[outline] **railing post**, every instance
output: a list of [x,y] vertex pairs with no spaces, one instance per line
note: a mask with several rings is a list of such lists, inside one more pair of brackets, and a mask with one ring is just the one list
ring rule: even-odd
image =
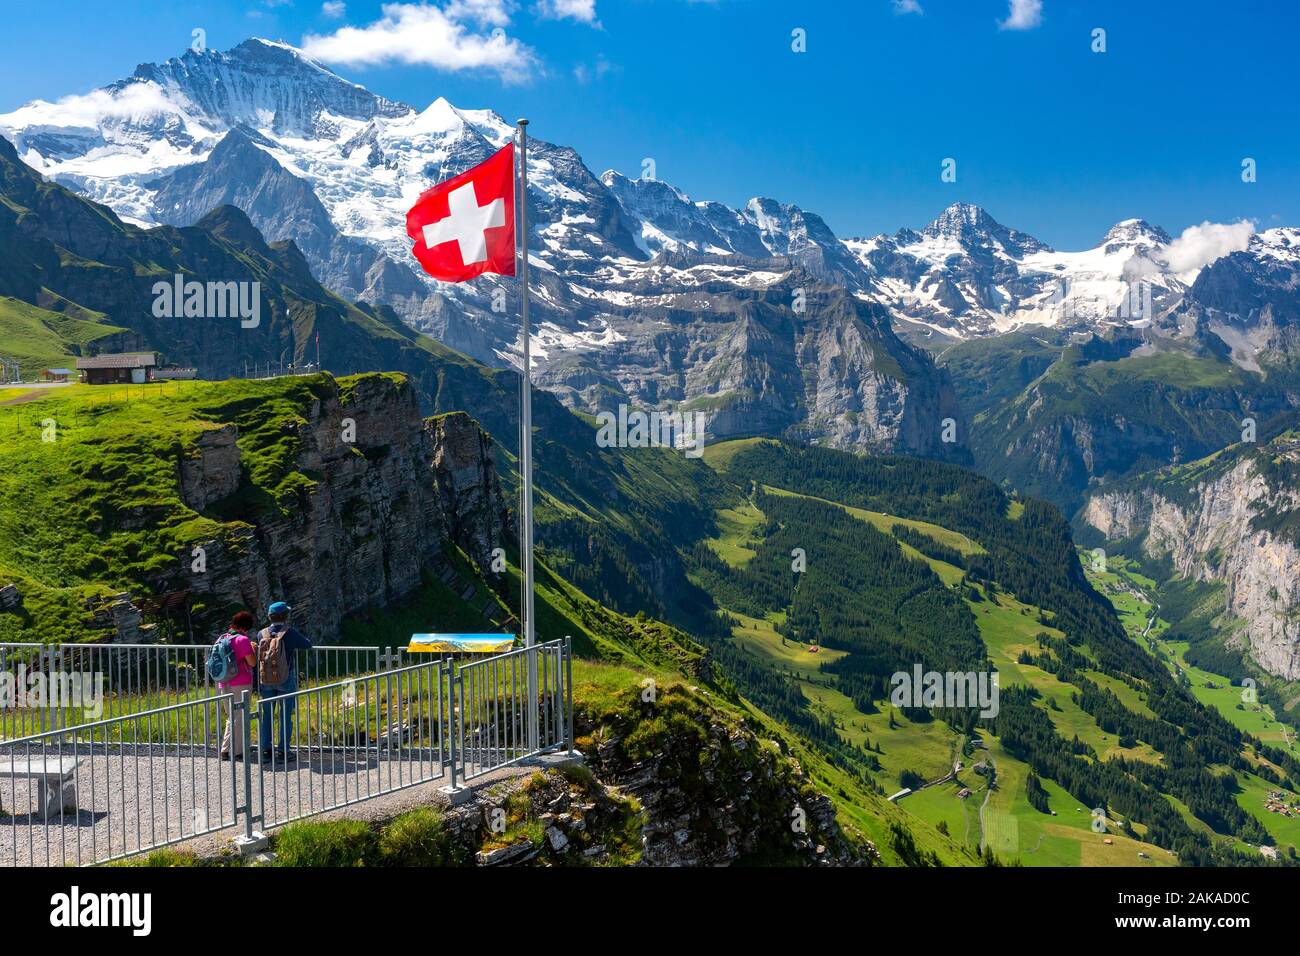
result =
[[572,645],[571,636],[566,635],[563,647],[565,692],[566,698],[565,706],[566,710],[565,740],[567,753],[571,756],[575,753],[574,738],[573,712],[572,673]]
[[453,807],[467,802],[472,792],[458,783],[457,753],[458,721],[456,705],[456,691],[459,680],[453,663],[447,667],[447,701],[446,712],[447,716],[446,733],[449,780],[448,786],[441,788],[441,792],[446,795]]
[[231,707],[239,706],[240,717],[241,752],[243,759],[245,835],[248,840],[253,840],[252,817],[252,779],[251,768],[252,764],[250,706],[251,696],[249,691],[246,689],[241,692],[237,706],[232,696]]
[[538,697],[538,672],[537,647],[534,643],[526,648],[527,662],[527,684],[528,702],[526,711],[527,727],[527,746],[529,754],[536,754],[540,748],[540,738],[539,729],[540,713]]
[[[237,705],[231,696],[232,718],[234,709],[238,706],[241,716],[240,725],[244,786],[244,801],[241,809],[237,804],[235,809],[236,815],[242,809],[244,816],[244,834],[236,838],[235,843],[242,856],[260,852],[265,849],[269,842],[265,835],[253,829],[252,764],[251,733],[251,695],[249,690],[243,689]],[[234,776],[232,767],[232,788]]]

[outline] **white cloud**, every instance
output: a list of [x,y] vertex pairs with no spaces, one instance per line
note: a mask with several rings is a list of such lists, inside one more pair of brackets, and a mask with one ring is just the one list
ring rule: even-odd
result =
[[1255,225],[1249,221],[1243,220],[1235,223],[1225,224],[1206,222],[1187,228],[1160,253],[1168,264],[1170,271],[1181,274],[1199,269],[1232,252],[1244,250],[1255,231]]
[[1007,19],[999,24],[1000,28],[1006,30],[1028,30],[1038,27],[1042,21],[1042,0],[1010,0]]
[[335,19],[342,18],[346,12],[346,4],[341,0],[327,0],[322,4],[321,11],[324,16]]
[[539,0],[533,9],[538,16],[547,19],[563,19],[570,18],[585,23],[594,24],[596,19],[595,0]]
[[110,124],[119,119],[141,122],[150,117],[162,114],[181,116],[180,110],[159,85],[151,81],[129,83],[116,93],[101,89],[85,94],[70,95],[53,102],[36,100],[6,115],[0,115],[0,126],[16,129],[42,125],[87,128],[95,128],[106,122]]
[[[503,32],[514,5],[506,0],[454,0],[444,8],[424,3],[384,3],[380,19],[364,27],[344,27],[329,35],[306,35],[300,44],[307,55],[328,63],[355,66],[381,65],[395,62],[410,65],[423,65],[450,72],[478,69],[491,70],[507,83],[526,81],[539,64],[533,49]],[[474,32],[464,21],[472,20],[482,27],[493,26],[492,33]]]
[[916,14],[920,15],[924,13],[918,0],[893,0],[893,8],[896,15]]
[[457,21],[473,21],[481,26],[504,27],[509,24],[516,8],[515,0],[451,0],[444,9],[448,18]]

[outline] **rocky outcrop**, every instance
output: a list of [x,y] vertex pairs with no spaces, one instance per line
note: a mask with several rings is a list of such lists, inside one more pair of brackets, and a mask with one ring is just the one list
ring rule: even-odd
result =
[[110,641],[130,644],[151,643],[155,640],[156,625],[142,623],[141,610],[132,602],[130,593],[123,592],[105,596],[90,598],[85,605],[91,616],[89,626],[92,631],[106,632]]
[[644,865],[721,865],[759,861],[799,865],[873,865],[880,860],[874,845],[864,839],[850,839],[840,828],[831,799],[817,791],[779,741],[759,739],[749,728],[702,702],[694,691],[678,686],[660,692],[652,702],[641,697],[627,709],[611,714],[577,713],[578,744],[592,772],[607,785],[636,798],[642,808],[640,863]]
[[632,864],[638,859],[641,850],[635,836],[638,810],[633,800],[609,787],[580,765],[539,771],[527,777],[510,779],[487,789],[471,805],[448,812],[449,829],[467,839],[474,863],[479,866],[558,865],[567,866]]
[[834,803],[815,789],[780,742],[758,738],[748,727],[706,702],[697,690],[678,685],[659,694],[657,702],[640,702],[613,712],[595,713],[581,700],[575,702],[583,764],[509,780],[491,786],[472,803],[447,812],[449,831],[471,849],[478,866],[565,865],[715,866],[752,863],[817,866],[878,865],[882,860],[871,841],[847,836],[837,822]]
[[1289,680],[1300,677],[1300,548],[1293,537],[1260,526],[1259,516],[1284,514],[1300,507],[1300,489],[1271,485],[1261,472],[1255,455],[1242,455],[1229,467],[1218,468],[1200,480],[1168,487],[1153,481],[1124,490],[1100,491],[1088,497],[1079,519],[1111,540],[1138,539],[1148,557],[1169,559],[1178,575],[1204,582],[1223,582],[1226,613],[1241,624],[1232,638],[1262,669]]
[[427,420],[423,428],[433,453],[432,468],[441,508],[450,539],[482,567],[490,565],[492,549],[498,546],[503,532],[510,524],[510,516],[501,491],[492,452],[492,440],[467,413],[450,413]]
[[[344,382],[313,402],[299,418],[285,423],[296,449],[293,469],[298,479],[273,507],[242,515],[246,520],[225,523],[221,536],[202,541],[181,558],[179,576],[161,575],[157,591],[190,589],[200,609],[216,619],[238,606],[261,613],[272,600],[286,600],[294,607],[298,625],[320,640],[336,640],[344,617],[366,608],[386,605],[413,593],[450,543],[460,547],[476,561],[486,562],[505,532],[508,516],[497,479],[490,438],[466,415],[451,415],[427,421],[421,419],[416,393],[404,376],[371,375]],[[240,458],[234,424],[205,431],[179,465],[182,494],[190,508],[230,511],[222,502],[240,486]]]
[[198,438],[190,452],[179,464],[179,480],[181,496],[186,505],[196,511],[202,511],[211,504],[235,493],[239,486],[241,473],[241,460],[237,440],[238,434],[234,425],[222,425],[207,430]]

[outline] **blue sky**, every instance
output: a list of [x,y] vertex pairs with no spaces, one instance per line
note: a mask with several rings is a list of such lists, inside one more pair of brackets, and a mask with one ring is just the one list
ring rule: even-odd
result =
[[[796,3],[780,0],[446,0],[433,4],[390,4],[387,24],[379,2],[290,0],[114,1],[110,17],[102,0],[47,0],[6,7],[0,42],[0,113],[29,100],[83,92],[126,75],[138,64],[180,54],[200,27],[210,47],[223,50],[253,35],[316,45],[337,72],[382,94],[422,107],[441,94],[457,105],[531,117],[533,136],[574,146],[596,174],[610,167],[638,176],[644,157],[654,158],[657,175],[696,197],[738,205],[761,193],[820,213],[841,237],[921,226],[953,200],[979,203],[998,219],[1064,249],[1092,246],[1115,220],[1141,216],[1176,233],[1201,221],[1255,220],[1260,228],[1300,222],[1300,111],[1294,89],[1300,15],[1293,3],[1015,0],[867,0]],[[1257,162],[1257,182],[1243,184],[1240,164],[1248,156]],[[941,163],[955,159],[957,182],[941,182]],[[806,53],[791,50],[794,29],[806,31]],[[1105,53],[1091,52],[1096,28],[1105,29]]]

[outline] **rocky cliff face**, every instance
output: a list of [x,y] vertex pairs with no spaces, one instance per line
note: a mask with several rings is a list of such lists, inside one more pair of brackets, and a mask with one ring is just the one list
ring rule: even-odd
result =
[[[567,360],[541,363],[536,380],[571,405],[592,414],[616,411],[618,404],[703,413],[710,440],[758,434],[781,435],[848,449],[954,457],[964,454],[965,430],[947,370],[937,369],[928,354],[897,339],[884,310],[839,286],[826,284],[801,268],[788,276],[769,273],[770,284],[741,292],[706,281],[682,296],[667,296],[651,285],[628,285],[616,332],[585,349],[581,363]],[[944,418],[957,422],[953,443],[943,442]]]
[[[1237,367],[1223,357],[1221,346],[1202,339],[1177,339],[1147,329],[1137,333],[1121,332],[1069,342],[1047,369],[1016,395],[975,413],[978,422],[971,440],[972,453],[979,469],[994,480],[1007,481],[1023,492],[1052,501],[1064,510],[1074,513],[1093,479],[1112,481],[1169,465],[1195,461],[1239,439],[1246,415],[1262,422],[1295,406],[1292,392]],[[998,354],[959,370],[968,384],[972,372],[993,379],[1002,373]]]
[[[415,391],[404,378],[385,375],[360,377],[306,410],[300,420],[285,423],[298,445],[294,469],[305,478],[296,494],[272,512],[260,511],[226,524],[224,535],[201,543],[202,561],[192,554],[182,562],[181,580],[159,580],[159,590],[188,589],[214,613],[241,605],[260,614],[271,600],[287,600],[294,608],[298,624],[318,640],[336,640],[343,617],[364,608],[385,605],[416,590],[424,573],[453,543],[483,565],[501,541],[509,520],[491,453],[492,441],[468,415],[456,413],[422,421]],[[242,468],[237,427],[229,423],[207,431],[178,469],[185,503],[200,513],[239,490]]]
[[874,844],[840,829],[833,801],[816,790],[780,741],[759,739],[749,728],[714,709],[693,690],[677,685],[649,700],[603,714],[581,705],[575,715],[578,743],[592,772],[606,785],[635,798],[642,807],[640,863],[658,866],[711,866],[758,861],[800,865],[876,865],[881,860]]
[[1159,483],[1133,490],[1099,492],[1089,497],[1079,518],[1111,540],[1140,538],[1144,552],[1153,558],[1168,557],[1179,575],[1204,582],[1222,581],[1225,586],[1225,611],[1242,625],[1233,638],[1262,669],[1287,679],[1300,678],[1300,550],[1293,538],[1258,527],[1257,516],[1290,512],[1300,505],[1300,489],[1272,486],[1261,473],[1252,454],[1177,493],[1162,491]]

